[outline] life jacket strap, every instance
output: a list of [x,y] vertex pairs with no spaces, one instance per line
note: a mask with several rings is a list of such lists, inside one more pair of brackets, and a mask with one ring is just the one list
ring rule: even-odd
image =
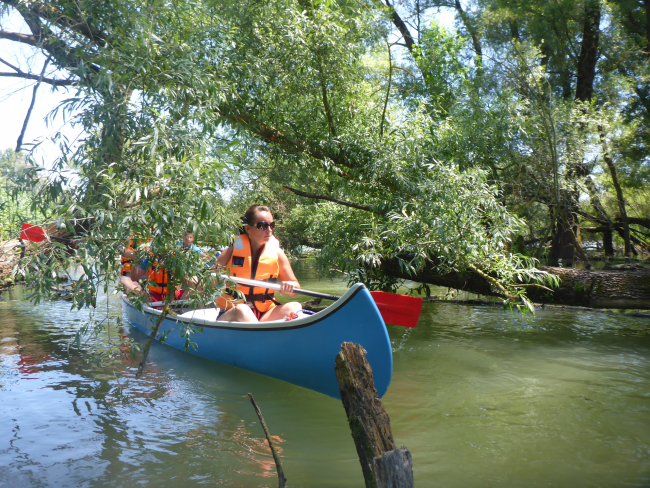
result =
[[280,304],[275,300],[274,294],[272,293],[265,293],[261,294],[249,294],[245,295],[246,299],[246,302],[248,302],[252,303],[257,301],[264,302],[267,300],[269,300],[276,304]]

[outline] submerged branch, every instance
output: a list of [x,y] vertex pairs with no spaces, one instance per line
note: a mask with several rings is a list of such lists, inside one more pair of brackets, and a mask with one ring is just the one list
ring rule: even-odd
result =
[[251,393],[248,393],[248,396],[257,414],[264,431],[265,435],[273,456],[275,462],[279,480],[279,488],[283,488],[287,481],[284,475],[279,456],[272,442],[271,437],[263,416]]
[[162,310],[157,322],[150,335],[146,343],[142,353],[142,358],[138,370],[136,374],[136,378],[140,378],[144,370],[147,358],[152,345],[165,318],[168,313],[170,308],[169,303],[165,303]]

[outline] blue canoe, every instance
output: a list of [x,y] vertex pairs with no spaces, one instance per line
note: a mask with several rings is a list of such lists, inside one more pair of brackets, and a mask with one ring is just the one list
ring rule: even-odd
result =
[[[335,359],[343,342],[352,342],[362,345],[367,352],[367,358],[372,368],[375,385],[380,397],[387,391],[392,375],[392,350],[386,327],[372,297],[364,285],[355,283],[340,299],[324,310],[311,316],[290,321],[257,323],[224,322],[185,317],[166,318],[160,328],[160,334],[168,333],[165,344],[184,351],[185,339],[180,333],[186,323],[198,327],[191,340],[197,344],[196,350],[189,348],[190,353],[215,361],[278,379],[340,399],[338,384],[334,369]],[[133,307],[127,299],[123,298],[124,320],[149,335],[161,312],[145,304],[142,312]]]

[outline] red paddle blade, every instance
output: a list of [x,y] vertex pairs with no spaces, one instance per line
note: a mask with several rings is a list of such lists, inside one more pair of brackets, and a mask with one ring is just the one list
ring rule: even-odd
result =
[[406,327],[415,328],[419,318],[424,300],[420,298],[379,291],[370,291],[371,294],[380,312],[385,323]]
[[46,238],[45,234],[42,228],[28,223],[23,223],[22,226],[20,235],[21,239],[36,242],[43,242]]

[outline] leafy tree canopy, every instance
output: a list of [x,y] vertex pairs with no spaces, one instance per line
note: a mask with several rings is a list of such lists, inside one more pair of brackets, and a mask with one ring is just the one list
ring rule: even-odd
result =
[[[241,203],[261,197],[279,206],[281,217],[322,248],[322,262],[372,286],[390,289],[398,283],[382,270],[386,261],[396,261],[414,277],[427,266],[444,271],[472,271],[490,279],[495,293],[509,297],[520,295],[526,280],[548,282],[549,277],[533,268],[533,262],[510,252],[510,242],[536,221],[550,233],[573,228],[581,192],[597,198],[607,188],[593,169],[618,167],[624,187],[645,174],[647,164],[629,151],[613,151],[625,137],[644,148],[643,130],[629,124],[628,105],[618,98],[623,92],[641,103],[643,54],[623,60],[623,49],[646,41],[625,29],[622,11],[597,2],[568,1],[555,11],[544,2],[521,3],[477,2],[471,10],[455,2],[463,37],[448,31],[427,19],[427,9],[447,4],[432,2],[394,5],[375,2],[240,1],[140,2],[4,2],[4,13],[19,13],[32,34],[0,32],[0,39],[27,44],[43,51],[60,71],[42,82],[78,87],[69,106],[81,110],[77,120],[88,136],[78,150],[66,152],[58,169],[74,168],[73,180],[53,175],[38,193],[42,205],[56,205],[50,217],[67,223],[88,219],[77,230],[93,248],[82,260],[114,261],[117,245],[133,236],[151,237],[142,229],[157,228],[167,258],[174,253],[173,244],[188,225],[195,226],[201,239],[215,247],[227,244],[236,226],[220,195],[234,192]],[[622,65],[606,64],[589,50],[600,46],[597,35],[622,41],[606,49]],[[606,101],[612,112],[593,105],[595,99]],[[606,14],[610,28],[599,19]],[[113,268],[101,272],[113,277]]]

